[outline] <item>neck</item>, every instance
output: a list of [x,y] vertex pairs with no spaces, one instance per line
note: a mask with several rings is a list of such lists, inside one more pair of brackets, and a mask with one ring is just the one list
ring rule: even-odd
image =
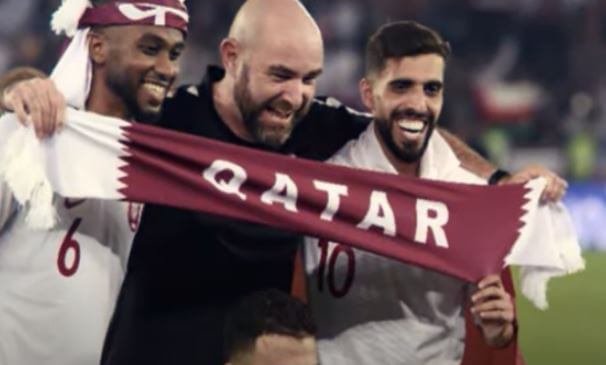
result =
[[95,77],[94,74],[91,83],[91,89],[86,104],[86,110],[94,112],[103,115],[127,120],[132,118],[132,113],[130,113],[124,101],[109,89],[101,77]]
[[419,176],[420,168],[420,160],[410,163],[405,162],[398,158],[385,143],[375,122],[374,132],[380,144],[382,150],[385,155],[391,164],[398,173],[400,175],[415,176]]
[[254,138],[245,125],[242,116],[234,98],[233,92],[235,85],[235,81],[227,73],[223,79],[213,84],[212,87],[213,101],[215,109],[222,120],[235,135],[244,140],[250,142],[254,142]]

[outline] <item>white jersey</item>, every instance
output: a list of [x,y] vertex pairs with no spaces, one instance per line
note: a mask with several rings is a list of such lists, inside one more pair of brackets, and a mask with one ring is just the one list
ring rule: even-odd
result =
[[[469,297],[469,291],[466,283],[452,277],[336,243],[307,237],[304,249],[305,270],[308,276],[308,292],[311,309],[318,326],[318,346],[321,363],[334,365],[379,364],[385,365],[424,364],[448,365],[461,363],[464,348],[465,328],[464,314],[461,303]],[[446,142],[438,133],[434,133],[422,158],[420,172],[422,178],[454,182],[482,184],[483,180],[460,167],[460,163]],[[397,173],[384,154],[371,124],[367,130],[356,140],[348,143],[327,162],[363,169],[392,173]]]
[[16,208],[9,209],[12,200],[5,187],[0,187],[0,209],[4,208],[4,222],[0,229],[0,365],[95,365],[99,363],[103,341],[123,277],[126,260],[137,227],[142,206],[125,202],[94,200],[72,200],[55,196],[55,205],[59,219],[57,227],[50,231],[33,231],[25,226],[24,213]]

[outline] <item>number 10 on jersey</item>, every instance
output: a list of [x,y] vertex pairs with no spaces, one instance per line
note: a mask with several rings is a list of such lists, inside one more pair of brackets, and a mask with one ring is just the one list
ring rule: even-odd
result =
[[[317,275],[318,281],[317,283],[319,292],[324,292],[325,284],[325,280],[327,283],[328,290],[333,297],[340,298],[346,295],[350,289],[354,278],[356,266],[355,255],[354,251],[351,247],[322,239],[317,243],[320,250],[320,261]],[[339,285],[337,278],[336,272],[340,273],[344,272],[344,278]],[[331,245],[335,247],[332,250],[328,250]],[[343,275],[337,275],[340,277]]]

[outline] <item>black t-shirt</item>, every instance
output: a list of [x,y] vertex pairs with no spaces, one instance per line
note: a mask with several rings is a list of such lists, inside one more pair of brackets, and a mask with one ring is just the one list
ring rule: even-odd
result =
[[[228,309],[243,296],[262,289],[275,288],[290,292],[294,259],[301,237],[265,227],[163,206],[147,204],[129,258],[128,268],[105,344],[102,363],[106,365],[158,364],[201,365],[223,364],[222,334],[224,317]],[[358,136],[368,124],[368,117],[350,110],[330,98],[314,100],[308,114],[294,130],[289,140],[279,152],[317,160],[327,159],[348,141]],[[174,97],[166,102],[161,126],[187,133],[254,148],[263,148],[240,139],[222,122],[213,105],[212,84],[223,77],[225,71],[211,65],[204,80],[200,85],[180,88]]]

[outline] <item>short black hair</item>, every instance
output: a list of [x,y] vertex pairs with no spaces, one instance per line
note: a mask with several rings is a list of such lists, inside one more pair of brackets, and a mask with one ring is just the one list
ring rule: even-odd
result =
[[386,24],[380,27],[370,38],[367,44],[365,62],[366,60],[366,76],[374,75],[380,72],[385,66],[388,59],[427,54],[439,54],[446,62],[451,52],[450,45],[434,30],[418,23],[413,21],[398,21]]
[[301,339],[316,335],[317,330],[308,307],[302,301],[276,289],[270,289],[256,292],[246,297],[233,307],[226,320],[224,331],[224,344],[226,359],[230,360],[239,355],[253,349],[257,338],[266,334],[282,335]]

